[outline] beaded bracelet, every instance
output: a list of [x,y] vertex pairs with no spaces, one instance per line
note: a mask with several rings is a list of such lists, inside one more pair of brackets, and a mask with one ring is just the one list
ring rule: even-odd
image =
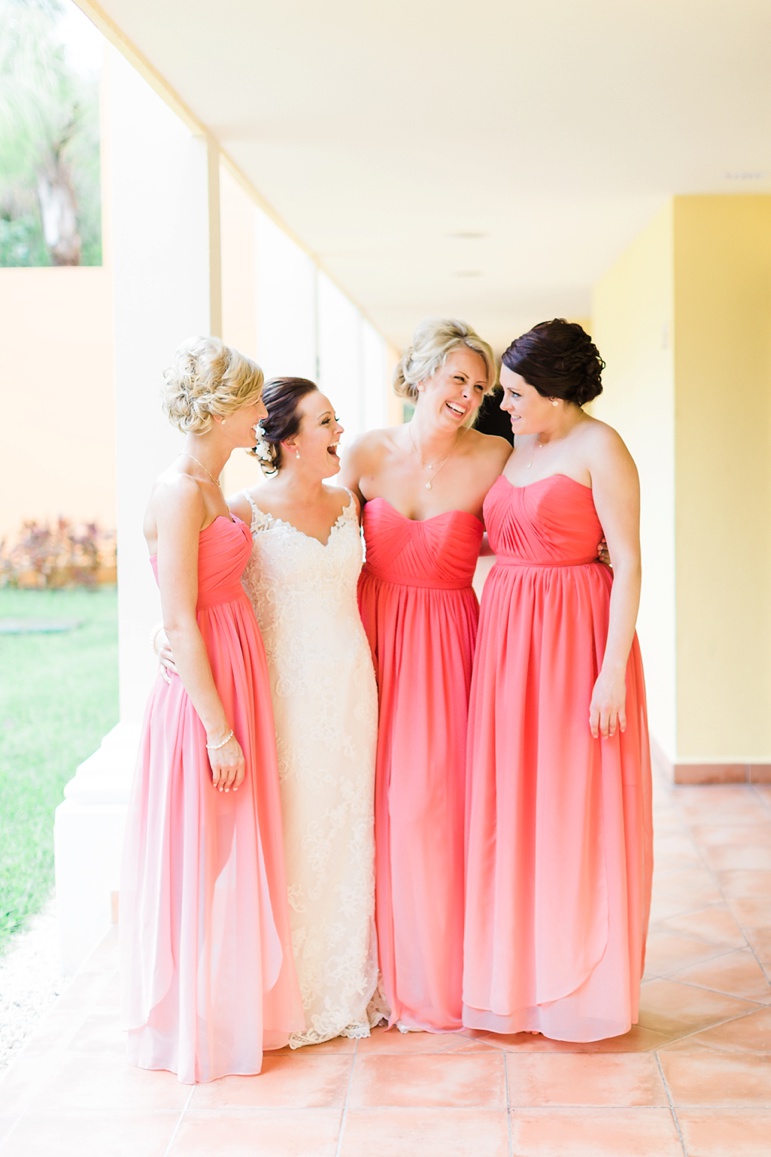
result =
[[221,742],[214,744],[206,743],[206,749],[210,751],[215,751],[224,747],[234,736],[234,731],[231,729],[226,737]]

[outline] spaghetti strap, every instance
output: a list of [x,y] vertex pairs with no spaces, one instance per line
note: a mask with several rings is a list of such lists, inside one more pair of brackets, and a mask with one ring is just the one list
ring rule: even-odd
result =
[[348,511],[353,507],[354,514],[358,520],[360,516],[361,505],[356,496],[348,487],[343,486],[341,489],[345,490],[348,496],[348,501],[343,507],[340,513],[340,517],[347,514]]
[[259,507],[248,490],[244,489],[240,493],[245,497],[249,504],[252,514],[250,525],[250,530],[252,534],[259,530],[265,530],[275,523],[275,517]]
[[247,489],[243,489],[240,493],[245,497],[248,502],[252,512],[252,519],[257,513],[261,513],[258,508],[250,493]]

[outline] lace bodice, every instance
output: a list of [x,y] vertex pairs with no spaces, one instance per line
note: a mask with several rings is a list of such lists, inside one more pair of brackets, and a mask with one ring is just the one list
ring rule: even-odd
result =
[[[362,631],[355,591],[364,556],[355,502],[352,496],[332,528],[326,545],[298,530],[288,522],[262,511],[251,502],[253,550],[243,576],[243,585],[254,606],[270,663],[282,666],[278,693],[317,692],[315,661],[331,657],[344,639]],[[303,655],[297,654],[300,639]]]

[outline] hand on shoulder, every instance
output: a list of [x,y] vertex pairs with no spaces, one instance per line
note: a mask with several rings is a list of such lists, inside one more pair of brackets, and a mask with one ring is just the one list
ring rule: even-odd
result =
[[231,513],[249,526],[252,519],[252,511],[250,503],[245,493],[242,491],[227,498],[227,505]]

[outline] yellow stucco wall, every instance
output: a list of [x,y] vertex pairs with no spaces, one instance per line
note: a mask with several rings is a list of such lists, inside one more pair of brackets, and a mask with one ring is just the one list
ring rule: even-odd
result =
[[638,628],[646,671],[652,734],[671,760],[676,756],[675,533],[674,444],[675,387],[672,343],[673,301],[673,213],[669,204],[647,227],[595,287],[591,333],[607,364],[603,377],[604,392],[593,405],[592,413],[619,430],[637,463],[641,482],[641,535],[643,558],[643,589]]
[[606,390],[593,411],[619,428],[637,461],[641,474],[644,582],[640,626],[649,692],[652,733],[670,760],[685,763],[768,763],[771,757],[771,196],[688,196],[672,200],[598,283],[593,301],[593,333],[607,363]]
[[0,424],[0,536],[15,535],[24,519],[50,520],[62,515],[76,521],[96,520],[107,529],[116,527],[115,414],[113,382],[111,294],[109,272],[103,267],[78,268],[0,269],[0,315],[3,337],[0,347],[0,384],[3,420]]
[[691,196],[677,198],[674,205],[677,408],[676,412],[678,745],[682,757],[771,760],[771,196]]

